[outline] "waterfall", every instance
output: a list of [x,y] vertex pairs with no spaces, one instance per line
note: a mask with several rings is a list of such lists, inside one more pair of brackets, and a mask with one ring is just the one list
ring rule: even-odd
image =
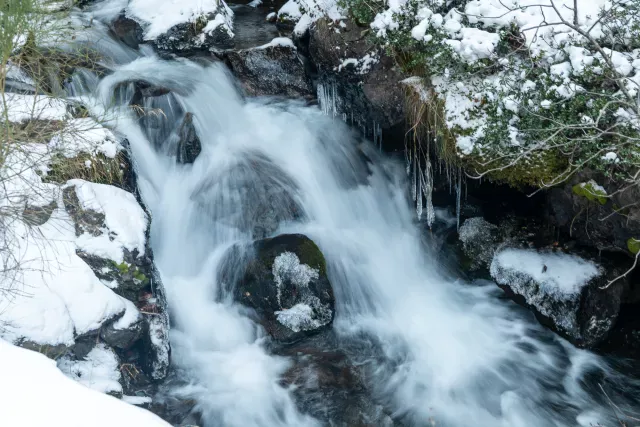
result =
[[[335,88],[317,87],[322,110],[295,102],[243,99],[236,91],[232,78],[221,63],[199,64],[185,60],[166,61],[150,55],[117,66],[90,94],[97,110],[101,101],[115,110],[117,130],[129,139],[141,193],[152,214],[151,241],[159,273],[165,286],[172,320],[172,363],[182,382],[172,393],[194,401],[206,427],[313,427],[329,424],[318,413],[311,415],[280,380],[292,363],[288,359],[271,354],[267,334],[247,315],[247,310],[229,298],[222,298],[217,273],[229,246],[252,242],[251,229],[235,220],[253,206],[264,206],[266,196],[254,190],[272,178],[305,210],[300,220],[280,224],[275,234],[286,232],[304,233],[316,242],[323,252],[337,303],[333,328],[340,346],[355,364],[368,367],[367,383],[390,414],[405,426],[481,426],[536,427],[588,425],[599,422],[614,426],[615,418],[588,378],[603,377],[630,390],[631,380],[620,375],[604,358],[576,349],[539,326],[527,312],[500,297],[501,290],[489,282],[466,284],[446,275],[421,243],[423,236],[413,222],[414,212],[405,197],[406,176],[402,165],[389,161],[371,145],[356,149],[360,142],[344,122],[332,119],[336,114]],[[162,147],[166,142],[164,132],[151,132],[126,105],[110,106],[116,86],[133,78],[143,78],[151,84],[168,88],[181,111],[192,112],[203,152],[192,165],[180,165]],[[421,169],[415,156],[408,160],[413,200],[419,200],[418,215],[426,196],[427,221],[433,221],[431,162]],[[459,217],[462,181],[460,170],[456,181],[457,211]],[[174,122],[179,116],[166,113],[162,119]],[[360,167],[364,153],[370,161],[367,168]],[[87,77],[76,87],[87,89]]]

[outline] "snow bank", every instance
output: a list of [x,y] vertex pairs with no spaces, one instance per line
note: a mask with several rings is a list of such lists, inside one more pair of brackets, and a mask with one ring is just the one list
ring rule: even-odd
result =
[[117,426],[154,427],[166,427],[170,425],[153,414],[112,397],[89,389],[65,376],[56,366],[55,362],[40,354],[14,346],[0,338],[0,376],[2,383],[0,390],[0,400],[2,407],[0,414],[0,426],[26,426],[111,427]]

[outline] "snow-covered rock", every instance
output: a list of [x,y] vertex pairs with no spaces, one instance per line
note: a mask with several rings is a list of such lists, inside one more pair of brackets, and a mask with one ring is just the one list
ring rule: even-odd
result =
[[613,327],[619,313],[623,288],[623,280],[605,288],[609,278],[602,266],[580,257],[559,252],[547,252],[511,247],[505,247],[496,252],[491,263],[490,274],[503,289],[534,310],[544,322],[576,344],[585,347],[593,347],[602,341]]
[[223,0],[213,0],[209,2],[203,2],[195,0],[189,0],[178,2],[165,2],[160,7],[154,0],[133,0],[127,5],[126,16],[132,18],[141,23],[143,30],[143,38],[154,43],[159,49],[176,53],[186,53],[213,48],[226,48],[232,46],[233,32],[233,13]]

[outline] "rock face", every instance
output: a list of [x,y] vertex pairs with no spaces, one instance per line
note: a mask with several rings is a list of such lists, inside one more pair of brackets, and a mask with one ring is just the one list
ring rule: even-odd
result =
[[251,234],[254,239],[261,239],[273,234],[281,222],[296,220],[304,216],[304,212],[297,198],[297,186],[280,167],[271,162],[269,158],[261,153],[249,153],[243,159],[220,170],[201,185],[192,196],[202,207],[206,211],[215,212],[215,216],[225,224]]
[[193,124],[193,113],[186,113],[182,122],[178,130],[178,134],[177,161],[182,164],[193,163],[201,151],[201,144]]
[[345,26],[337,26],[327,19],[321,19],[310,29],[309,56],[318,71],[318,96],[325,109],[330,105],[331,113],[339,116],[346,114],[348,120],[365,127],[377,126],[389,128],[404,121],[404,90],[400,82],[404,77],[391,58],[367,39],[367,29],[358,26],[350,20],[345,21]]
[[470,259],[470,270],[476,270],[489,266],[493,258],[495,252],[503,237],[500,232],[499,228],[495,225],[488,222],[481,217],[474,217],[466,220],[459,229],[459,237],[462,242],[465,255]]
[[312,97],[313,92],[311,83],[306,75],[303,64],[292,41],[285,38],[280,38],[265,46],[256,48],[229,52],[225,54],[225,58],[234,74],[241,82],[246,94],[250,96],[263,96]]
[[[621,252],[631,255],[635,255],[629,247],[631,239],[640,239],[640,206],[636,205],[640,197],[640,188],[632,187],[620,192],[620,186],[613,183],[608,179],[590,171],[583,171],[562,187],[551,189],[548,194],[548,215],[550,221],[584,245],[594,247],[599,250]],[[592,196],[581,189],[593,188],[596,194]]]
[[590,261],[571,255],[510,247],[505,247],[496,252],[490,267],[491,275],[504,290],[517,301],[532,308],[541,322],[555,330],[578,346],[591,348],[602,342],[614,327],[620,310],[622,298],[625,288],[624,280],[619,281],[606,288],[602,289],[616,273],[622,273],[615,271],[606,274],[607,269]]
[[324,257],[315,243],[302,234],[291,234],[255,241],[251,253],[247,254],[241,263],[236,261],[243,258],[239,247],[230,252],[220,272],[220,282],[225,284],[227,292],[231,292],[237,301],[255,310],[258,320],[272,337],[281,342],[292,342],[309,335],[316,333],[332,323],[334,312],[334,294],[326,274],[326,265]]

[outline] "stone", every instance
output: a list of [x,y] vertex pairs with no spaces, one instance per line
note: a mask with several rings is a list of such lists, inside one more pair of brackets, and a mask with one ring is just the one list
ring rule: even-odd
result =
[[481,217],[474,217],[466,220],[460,227],[459,234],[459,238],[462,243],[463,251],[470,261],[470,270],[476,270],[488,267],[492,260],[494,253],[500,244],[503,237],[500,232],[499,228],[495,225],[488,222]]
[[178,163],[188,164],[193,163],[201,151],[201,144],[195,129],[193,122],[193,114],[188,112],[187,112],[184,117],[182,122],[178,130],[178,136],[177,159]]
[[311,98],[314,94],[311,83],[306,74],[302,60],[298,57],[297,50],[292,44],[274,44],[263,47],[227,52],[224,57],[233,73],[240,81],[245,92],[249,96],[278,96]]
[[255,311],[258,321],[273,338],[280,342],[293,342],[318,332],[330,325],[334,315],[334,294],[326,273],[326,263],[323,255],[315,243],[304,235],[298,234],[289,234],[256,241],[248,252],[236,247],[229,251],[223,262],[219,277],[225,293],[232,293],[235,300]]
[[143,41],[143,30],[139,23],[134,20],[127,17],[122,13],[110,23],[110,29],[115,38],[119,40],[127,46],[137,50]]
[[118,319],[116,319],[102,326],[100,333],[100,338],[112,347],[125,350],[129,348],[141,338],[144,328],[144,320],[141,315],[133,324],[128,327],[123,329],[119,329],[115,327]]
[[561,252],[542,251],[507,245],[495,253],[490,269],[491,275],[499,286],[515,301],[532,309],[540,321],[579,347],[593,348],[605,340],[615,326],[621,306],[623,296],[629,284],[623,278],[608,286],[607,285],[612,279],[620,275],[622,271],[610,265],[597,263],[591,260]]

